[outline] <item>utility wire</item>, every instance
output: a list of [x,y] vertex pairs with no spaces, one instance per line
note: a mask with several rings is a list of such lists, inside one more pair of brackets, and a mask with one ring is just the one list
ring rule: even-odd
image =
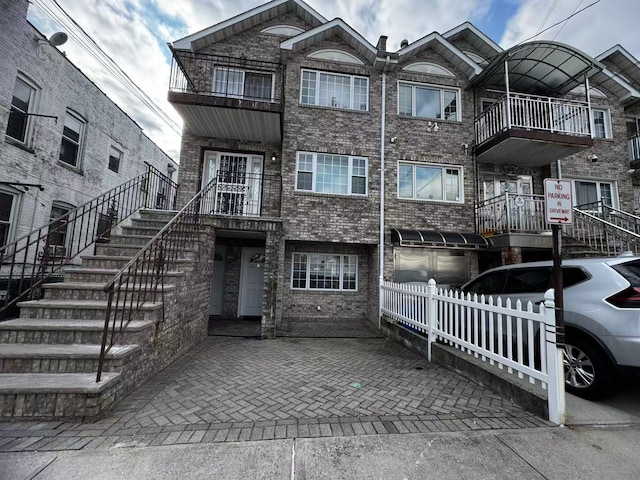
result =
[[[559,29],[554,36],[552,40],[553,41],[555,40],[562,31],[567,24],[570,18],[567,18]],[[580,0],[580,1],[572,13],[575,13],[577,9],[581,6],[584,1],[585,0]]]
[[65,29],[84,51],[85,51],[111,74],[126,88],[134,94],[140,101],[179,135],[181,134],[180,127],[132,80],[110,56],[105,53],[102,49],[70,15],[60,6],[56,0],[49,0],[57,8],[59,12],[57,12],[44,2],[46,0],[32,0],[37,7],[57,24]]
[[542,30],[534,35],[519,42],[516,46],[526,42],[535,38],[539,35],[557,26],[562,23],[567,21],[578,14],[584,11],[600,2],[602,0],[597,0],[579,10],[576,11],[567,17]]
[[545,17],[538,28],[538,29],[534,38],[537,38],[541,32],[542,29],[548,20],[551,14],[555,8],[559,0],[555,0],[554,2],[548,11]]

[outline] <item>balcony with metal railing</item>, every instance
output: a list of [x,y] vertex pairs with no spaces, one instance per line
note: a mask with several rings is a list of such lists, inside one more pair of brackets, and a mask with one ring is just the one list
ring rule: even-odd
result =
[[515,94],[512,93],[504,96],[476,118],[475,128],[476,154],[479,162],[516,164],[526,166],[539,166],[548,164],[553,161],[576,153],[593,145],[591,133],[589,105],[585,102],[550,97]]
[[173,57],[168,98],[184,120],[187,127],[194,135],[219,138],[270,143],[281,143],[281,120],[282,104],[280,92],[282,87],[282,66],[276,63],[250,59],[213,55],[181,50],[173,50]]

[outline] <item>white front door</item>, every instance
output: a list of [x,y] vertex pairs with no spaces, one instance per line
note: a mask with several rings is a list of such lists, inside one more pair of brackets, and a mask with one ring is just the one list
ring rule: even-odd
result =
[[226,247],[224,246],[216,246],[215,252],[214,263],[212,286],[211,290],[209,315],[221,315],[222,313],[223,294],[224,284],[224,270]]
[[205,152],[205,167],[203,173],[203,187],[212,180],[216,181],[215,188],[211,193],[211,201],[212,213],[225,215],[256,216],[260,215],[260,208],[263,162],[263,157],[258,155],[251,155],[220,152]]
[[264,248],[243,248],[242,254],[241,271],[239,302],[239,316],[262,316],[264,277],[264,270],[265,252]]

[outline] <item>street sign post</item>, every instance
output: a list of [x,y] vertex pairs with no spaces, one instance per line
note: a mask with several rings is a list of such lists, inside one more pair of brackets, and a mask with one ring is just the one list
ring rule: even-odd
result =
[[556,318],[557,340],[558,348],[564,348],[565,337],[564,334],[564,315],[562,261],[562,241],[560,225],[567,225],[573,223],[573,202],[572,183],[568,180],[548,178],[544,180],[545,210],[545,219],[547,223],[551,225],[553,237],[553,269]]

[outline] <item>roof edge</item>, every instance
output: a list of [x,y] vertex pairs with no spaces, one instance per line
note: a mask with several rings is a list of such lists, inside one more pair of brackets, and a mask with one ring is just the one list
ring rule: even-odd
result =
[[326,23],[328,20],[321,15],[302,0],[274,0],[237,15],[231,18],[172,42],[175,49],[192,49],[192,43],[195,41],[224,29],[278,6],[289,3],[294,3],[307,12],[321,23]]
[[465,30],[468,30],[472,32],[481,39],[497,53],[501,53],[504,49],[469,21],[467,21],[451,29],[443,34],[441,35],[446,39],[452,36]]

